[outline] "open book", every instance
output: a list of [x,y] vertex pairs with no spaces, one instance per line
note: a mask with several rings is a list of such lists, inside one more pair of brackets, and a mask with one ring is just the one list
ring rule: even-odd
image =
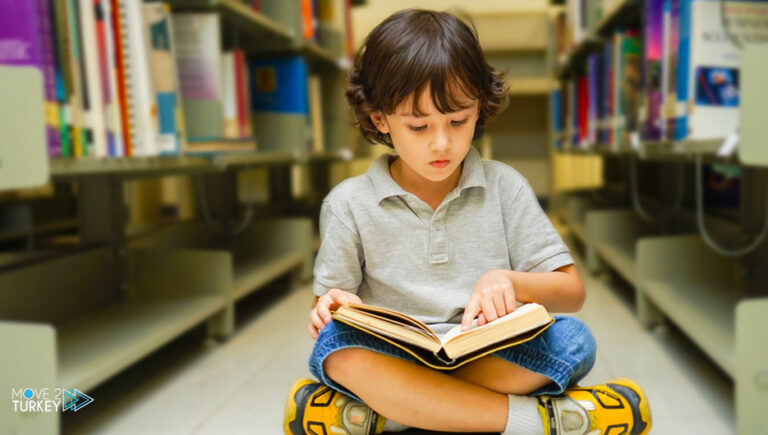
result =
[[544,307],[535,303],[524,304],[512,312],[494,321],[478,327],[476,319],[469,330],[462,332],[461,325],[457,325],[440,338],[425,324],[411,317],[393,310],[362,304],[351,304],[341,306],[331,314],[334,319],[384,340],[401,348],[432,368],[446,370],[455,368],[468,362],[501,349],[513,346],[532,339],[555,321]]

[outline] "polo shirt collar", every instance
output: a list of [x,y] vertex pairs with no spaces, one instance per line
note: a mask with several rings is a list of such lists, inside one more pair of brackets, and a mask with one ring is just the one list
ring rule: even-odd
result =
[[[394,155],[386,153],[380,156],[374,161],[366,173],[373,184],[377,197],[377,203],[389,197],[409,194],[402,187],[395,182],[391,176],[389,169],[389,165]],[[487,188],[482,159],[479,153],[474,147],[470,147],[469,151],[463,162],[462,171],[456,190],[459,194],[465,189],[473,187]]]

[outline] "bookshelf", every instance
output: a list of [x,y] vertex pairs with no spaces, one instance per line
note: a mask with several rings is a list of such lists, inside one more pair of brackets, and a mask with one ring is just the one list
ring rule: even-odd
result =
[[[293,284],[310,281],[317,240],[314,221],[307,211],[314,203],[298,204],[291,196],[291,168],[312,166],[321,176],[333,164],[350,162],[368,153],[352,147],[342,83],[350,67],[345,44],[336,52],[343,35],[329,34],[337,46],[306,39],[281,18],[273,18],[237,0],[170,0],[172,12],[216,12],[221,25],[221,49],[240,49],[248,60],[266,57],[298,56],[306,62],[308,75],[320,77],[319,97],[325,130],[324,149],[309,149],[303,142],[273,149],[251,146],[258,151],[221,153],[214,152],[126,157],[50,157],[42,160],[50,167],[49,181],[71,187],[78,207],[64,218],[21,227],[17,225],[0,232],[0,242],[6,245],[61,232],[72,233],[64,240],[44,240],[52,251],[0,252],[0,353],[16,356],[11,367],[0,361],[0,388],[26,385],[77,388],[86,393],[167,343],[194,328],[204,327],[207,337],[224,341],[234,330],[235,303],[276,280],[287,276]],[[150,181],[169,176],[194,176],[205,189],[212,219],[207,223],[162,218],[147,222],[129,222],[126,203],[127,182]],[[237,190],[237,173],[259,167],[268,171],[271,202],[258,210],[271,218],[255,218],[243,213]],[[0,431],[55,434],[61,431],[58,413],[29,417],[15,413],[0,403]],[[225,222],[239,220],[246,224],[240,233],[227,233]],[[261,6],[283,7],[283,0],[266,0]],[[316,173],[312,175],[320,195],[324,187]],[[259,134],[240,141],[256,144]]]
[[[617,126],[637,125],[636,130],[609,145],[589,136],[590,128],[566,115],[552,115],[551,143],[555,156],[595,156],[604,162],[600,170],[609,183],[619,183],[626,188],[605,197],[605,186],[562,192],[554,199],[577,247],[583,247],[588,268],[593,274],[611,270],[634,287],[636,315],[648,328],[665,321],[673,323],[725,373],[733,379],[736,422],[739,435],[765,431],[764,411],[768,405],[767,391],[757,379],[768,370],[768,348],[755,344],[764,339],[759,332],[767,329],[768,294],[764,285],[768,251],[768,243],[759,243],[766,205],[765,190],[768,174],[757,158],[742,160],[743,151],[721,153],[727,134],[710,134],[703,124],[693,126],[689,111],[687,125],[691,137],[712,137],[708,139],[650,140],[651,134],[643,132],[643,105],[647,95],[644,81],[638,81],[638,116],[635,124],[620,122],[609,124],[616,135]],[[588,56],[602,51],[604,45],[612,43],[614,32],[633,28],[640,29],[638,36],[645,44],[648,1],[625,0],[602,3],[613,5],[592,28],[586,31],[582,40],[553,63],[552,75],[564,83],[579,78],[586,79],[588,99],[604,91],[590,91]],[[752,129],[746,145],[753,147],[764,142],[759,134],[765,98],[755,98],[763,94],[765,50],[756,46],[740,51],[743,56],[741,70],[748,79],[740,82],[740,117],[749,121]],[[698,212],[698,189],[710,182],[697,171],[707,166],[714,168],[737,168],[741,175],[727,214],[716,212],[717,206],[708,205]],[[665,207],[661,214],[670,218],[654,223],[632,200],[633,183],[628,165],[647,172],[643,178],[650,181],[638,193],[647,199],[652,195],[669,200],[670,183],[680,184],[681,200],[673,212]],[[738,256],[714,245],[728,242],[733,246],[748,246],[756,248]],[[560,91],[580,98],[583,82]],[[676,181],[671,179],[671,162],[683,174]],[[701,106],[688,95],[688,107],[701,111]],[[644,77],[646,64],[642,49],[639,63]],[[578,146],[571,143],[576,130],[581,128]],[[702,225],[715,241],[704,241]],[[562,132],[554,123],[554,119],[565,119]],[[596,118],[598,131],[605,128],[604,119]],[[717,120],[726,124],[732,120],[731,114]],[[568,8],[582,2],[569,0]],[[572,165],[563,172],[578,170]],[[553,60],[556,43],[551,43]],[[686,103],[678,102],[677,111]],[[557,41],[554,30],[551,37]]]

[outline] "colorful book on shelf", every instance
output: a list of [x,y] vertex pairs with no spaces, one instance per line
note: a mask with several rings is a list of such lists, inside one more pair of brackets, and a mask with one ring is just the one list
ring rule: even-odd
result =
[[594,53],[587,58],[587,84],[588,100],[587,104],[588,108],[587,113],[588,117],[587,122],[587,142],[591,145],[598,143],[598,126],[599,116],[598,109],[600,98],[599,76],[600,70],[600,54]]
[[614,81],[613,86],[614,115],[613,135],[611,145],[614,149],[624,143],[629,143],[629,133],[637,131],[638,98],[640,93],[642,77],[642,64],[641,41],[637,31],[629,31],[627,32],[618,32],[614,39]]
[[578,101],[577,112],[577,139],[575,145],[580,148],[586,148],[588,145],[588,109],[590,96],[588,92],[587,77],[583,75],[577,76],[577,97]]
[[601,116],[601,132],[599,141],[604,144],[611,144],[613,141],[613,132],[614,110],[613,89],[614,76],[613,47],[610,42],[606,42],[603,51],[603,55],[602,90],[601,107],[602,105]]
[[308,123],[308,76],[305,58],[298,56],[289,57],[259,58],[248,61],[252,80],[251,105],[253,125],[260,144],[262,150],[307,151],[309,133],[307,129]]
[[96,22],[94,0],[79,0],[79,11],[80,19],[79,28],[81,36],[81,52],[84,64],[84,88],[87,95],[86,102],[84,106],[85,119],[91,129],[90,148],[86,154],[101,158],[108,156],[107,132],[105,117],[105,108],[99,60],[98,39],[96,28]]
[[123,106],[118,89],[121,72],[118,68],[116,49],[118,43],[112,17],[112,2],[108,0],[99,0],[101,11],[97,16],[97,23],[103,27],[102,36],[105,42],[102,55],[106,57],[102,63],[106,68],[102,72],[102,76],[107,78],[104,83],[107,87],[104,90],[106,113],[106,120],[108,136],[109,157],[125,157],[125,147],[123,131],[123,118],[122,114]]
[[53,36],[51,27],[48,0],[29,0],[25,1],[3,0],[0,4],[0,65],[19,66],[30,66],[40,69],[43,75],[45,106],[46,134],[49,155],[56,156],[61,155],[61,134],[58,128],[60,124],[56,85],[55,61],[53,51]]
[[176,57],[186,132],[187,137],[223,137],[223,125],[221,77],[221,31],[218,13],[173,13],[173,33],[176,46]]
[[235,56],[234,51],[227,51],[222,53],[221,58],[221,85],[222,95],[221,100],[223,137],[228,138],[239,138],[240,136],[238,121],[237,92]]
[[344,305],[332,312],[333,319],[351,326],[373,336],[399,347],[432,368],[444,370],[452,369],[499,350],[517,345],[530,340],[538,335],[555,322],[543,306],[535,303],[529,303],[521,306],[512,312],[482,326],[477,326],[476,320],[468,331],[461,332],[461,325],[456,326],[440,337],[422,322],[410,316],[396,311],[364,304],[352,304]]
[[70,102],[73,90],[70,63],[69,14],[67,0],[53,0],[50,5],[52,32],[54,36],[54,53],[56,84],[56,95],[59,108],[59,129],[61,140],[61,157],[71,157],[73,152],[74,131],[72,121],[72,113]]
[[661,113],[662,103],[662,71],[664,8],[664,0],[646,0],[644,14],[644,45],[643,49],[644,57],[644,96],[640,115],[641,127],[641,135],[644,140],[661,140],[663,129]]
[[310,117],[311,150],[316,153],[322,152],[325,148],[321,94],[321,80],[319,76],[311,75],[308,79],[308,94],[309,104],[308,108]]
[[[740,47],[736,44],[764,43],[768,38],[768,31],[764,18],[768,13],[768,1],[727,1],[723,4],[714,0],[681,0],[679,53],[680,57],[677,86],[677,107],[687,109],[685,113],[676,113],[675,139],[716,139],[726,137],[736,132],[739,126],[739,85]],[[722,27],[725,22],[728,28]]]
[[72,92],[69,102],[71,111],[71,119],[73,127],[72,156],[79,157],[87,155],[92,143],[92,131],[90,127],[90,123],[86,118],[86,109],[88,105],[88,100],[83,52],[82,37],[80,29],[80,17],[78,0],[67,0],[70,63]]
[[663,39],[662,80],[662,121],[664,125],[664,138],[669,139],[675,139],[676,119],[687,111],[684,105],[680,106],[677,100],[677,83],[680,78],[680,67],[684,67],[680,63],[679,51],[680,31],[680,0],[664,0],[663,7]]
[[178,76],[176,67],[175,48],[171,14],[167,5],[162,3],[148,3],[143,5],[142,11],[145,33],[144,37],[147,53],[149,57],[149,68],[151,75],[152,93],[157,111],[157,118],[153,125],[154,132],[155,151],[162,155],[172,155],[179,154],[184,148],[186,139],[184,129],[183,116],[179,94]]

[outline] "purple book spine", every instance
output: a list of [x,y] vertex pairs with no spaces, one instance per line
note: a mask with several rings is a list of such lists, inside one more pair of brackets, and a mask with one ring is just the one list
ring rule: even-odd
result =
[[647,116],[641,132],[644,140],[660,140],[662,133],[662,119],[661,115],[662,105],[662,72],[663,30],[663,8],[664,0],[646,0],[645,7],[645,25],[644,64],[645,106]]
[[43,39],[44,29],[47,33],[47,37],[51,38],[50,27],[48,21],[48,4],[43,0],[28,1],[6,0],[0,0],[0,64],[22,66],[31,66],[41,69],[43,75],[45,98],[47,140],[50,154],[54,154],[60,151],[61,142],[54,121],[56,105],[54,62],[52,48],[49,40],[47,57]]

